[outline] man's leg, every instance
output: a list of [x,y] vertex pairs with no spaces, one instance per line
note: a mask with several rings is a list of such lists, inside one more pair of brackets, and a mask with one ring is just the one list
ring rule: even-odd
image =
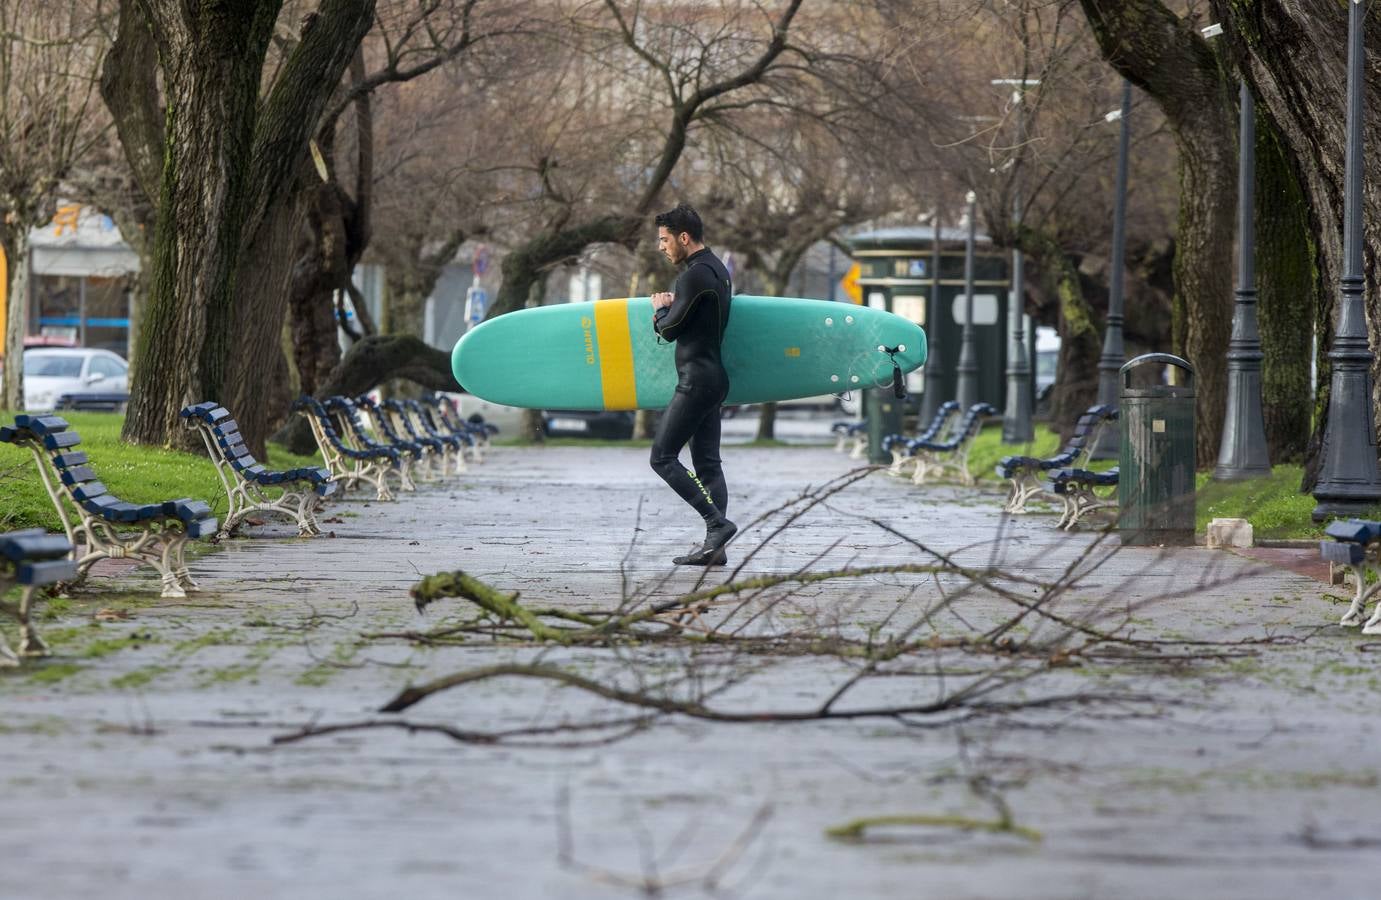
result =
[[721,406],[717,404],[705,416],[688,442],[694,470],[699,479],[709,492],[715,505],[722,515],[727,515],[728,492],[722,468],[720,455],[721,433]]
[[723,520],[722,513],[715,503],[713,495],[702,481],[682,465],[678,457],[680,451],[699,429],[708,412],[717,410],[718,406],[713,397],[706,398],[678,390],[660,419],[652,445],[650,463],[655,472],[686,502],[701,514],[707,525]]

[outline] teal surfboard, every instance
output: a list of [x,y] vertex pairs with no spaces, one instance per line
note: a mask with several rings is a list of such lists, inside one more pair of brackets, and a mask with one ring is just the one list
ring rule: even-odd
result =
[[[677,380],[673,344],[660,341],[654,331],[651,298],[641,297],[555,305],[517,311],[489,320],[470,330],[452,351],[454,377],[468,392],[491,402],[520,407],[581,410],[663,409],[671,400]],[[925,364],[927,340],[920,326],[894,314],[846,303],[778,297],[734,296],[722,352],[731,387],[726,404],[745,404],[792,399],[890,385],[894,360],[905,374]],[[891,356],[880,348],[896,350]]]

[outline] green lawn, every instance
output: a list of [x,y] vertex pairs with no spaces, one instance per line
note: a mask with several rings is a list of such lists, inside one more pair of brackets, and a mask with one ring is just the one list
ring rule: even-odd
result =
[[[1271,477],[1242,482],[1213,482],[1209,471],[1197,475],[1196,530],[1203,534],[1211,518],[1244,518],[1251,522],[1257,539],[1305,539],[1322,537],[1322,527],[1312,522],[1311,515],[1316,503],[1313,497],[1299,492],[1302,475],[1301,466],[1279,465],[1274,468]],[[993,467],[1005,455],[1051,456],[1058,450],[1056,434],[1044,425],[1037,426],[1037,438],[1031,445],[1006,445],[1001,442],[1001,427],[995,424],[979,434],[970,457],[970,469],[983,485],[998,483]],[[1117,464],[1115,460],[1093,463],[1092,469],[1105,469]],[[1381,507],[1370,517],[1381,519]]]
[[[227,500],[209,458],[204,454],[126,445],[118,439],[123,420],[122,414],[67,412],[62,415],[83,438],[79,449],[87,451],[91,466],[110,491],[126,501],[145,503],[184,497],[208,501],[219,517],[224,514]],[[32,454],[9,444],[0,444],[0,531],[33,526],[57,531],[62,527],[51,502],[38,479]],[[268,463],[277,469],[321,464],[319,458],[297,456],[280,447],[271,446]]]

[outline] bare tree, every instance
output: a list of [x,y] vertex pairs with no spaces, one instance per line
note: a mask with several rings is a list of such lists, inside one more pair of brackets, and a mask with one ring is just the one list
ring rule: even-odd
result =
[[[801,53],[787,39],[803,0],[787,0],[776,15],[746,7],[725,19],[722,8],[708,10],[634,5],[604,0],[601,20],[588,15],[574,19],[571,26],[591,38],[586,53],[613,66],[625,67],[631,76],[624,90],[636,94],[644,83],[659,86],[666,116],[660,129],[625,144],[631,156],[620,164],[634,167],[637,189],[627,206],[586,212],[580,197],[549,193],[556,210],[535,235],[508,253],[503,264],[503,283],[489,315],[499,315],[524,306],[533,287],[550,267],[578,255],[585,247],[597,243],[633,243],[660,199],[687,145],[692,129],[705,118],[764,96],[773,86],[781,90],[789,68],[784,59]],[[550,166],[538,174],[546,180]]]
[[102,20],[107,11],[101,0],[65,0],[53,3],[34,0],[12,0],[0,7],[0,243],[10,272],[4,342],[5,369],[0,408],[22,410],[22,349],[29,318],[28,256],[30,231],[50,221],[61,185],[101,137],[109,122],[100,114],[94,87],[103,43]]

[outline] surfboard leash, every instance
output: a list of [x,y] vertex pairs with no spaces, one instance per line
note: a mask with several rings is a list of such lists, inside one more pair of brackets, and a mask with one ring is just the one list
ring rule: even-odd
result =
[[894,395],[897,399],[905,399],[906,391],[901,369],[895,358],[896,354],[902,351],[902,345],[890,348],[880,344],[878,350],[887,354],[892,364],[892,387]]

